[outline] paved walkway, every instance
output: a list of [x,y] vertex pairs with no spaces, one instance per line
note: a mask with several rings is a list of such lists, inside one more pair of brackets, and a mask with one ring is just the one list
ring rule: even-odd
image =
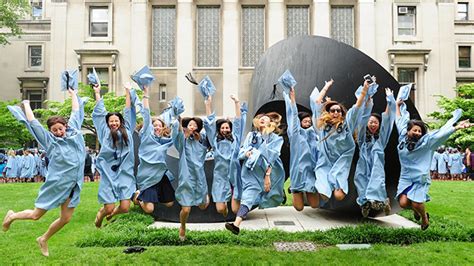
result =
[[[358,217],[347,216],[343,214],[320,209],[312,209],[307,207],[301,212],[297,212],[293,207],[285,206],[279,206],[281,207],[262,210],[255,210],[249,213],[247,218],[241,225],[241,229],[246,230],[278,229],[289,232],[327,230],[334,228],[346,226],[354,226],[361,223],[362,219]],[[401,228],[419,228],[419,225],[401,216],[394,214],[394,215],[379,217],[371,219],[372,222],[386,227]],[[187,223],[187,230],[201,231],[224,230],[224,223]],[[157,221],[149,226],[152,228],[179,228],[179,223]]]

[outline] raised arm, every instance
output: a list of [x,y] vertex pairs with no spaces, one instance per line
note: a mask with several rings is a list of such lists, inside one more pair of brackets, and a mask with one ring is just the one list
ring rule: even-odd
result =
[[131,85],[129,82],[125,82],[127,83],[124,83],[125,95],[126,97],[125,108],[130,108],[131,106],[131,99],[130,95]]
[[28,100],[24,100],[22,101],[24,108],[24,112],[27,119],[30,122],[36,119],[30,105],[30,101]]
[[77,93],[73,91],[74,90],[70,88],[69,87],[68,92],[71,98],[72,106],[72,111],[79,111],[79,102],[78,98]]
[[149,109],[149,90],[148,86],[144,86],[143,89],[143,96],[142,103],[143,101],[143,106],[145,109]]
[[357,101],[355,105],[357,107],[361,107],[364,102],[365,98],[366,97],[369,86],[369,84],[367,80],[365,80],[364,83],[363,88],[361,94],[357,97]]
[[[330,81],[325,81],[325,85],[321,91],[320,91],[318,96],[315,101],[317,104],[321,104],[323,99],[325,96],[329,88],[333,85],[334,81],[332,78]],[[366,91],[367,93],[367,90]]]
[[210,94],[206,100],[205,98],[204,104],[205,102],[206,116],[210,116],[212,112],[212,97]]
[[240,119],[241,115],[240,105],[240,101],[237,96],[236,96],[232,94],[231,96],[230,94],[230,98],[234,101],[235,111],[235,117],[236,119]]
[[101,88],[99,84],[97,84],[93,86],[95,97],[96,101],[99,102],[97,101],[101,100],[101,96],[100,94]]

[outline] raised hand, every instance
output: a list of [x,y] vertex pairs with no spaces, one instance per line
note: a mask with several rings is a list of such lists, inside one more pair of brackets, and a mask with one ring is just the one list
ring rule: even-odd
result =
[[393,91],[389,88],[385,88],[386,97],[387,96],[389,96],[393,95]]
[[334,82],[334,81],[331,77],[331,80],[327,81],[325,81],[325,86],[332,86]]
[[239,103],[240,101],[236,95],[232,94],[231,93],[230,97],[234,102],[235,103]]
[[129,92],[131,89],[131,83],[129,82],[124,82],[123,85],[125,89],[125,90]]

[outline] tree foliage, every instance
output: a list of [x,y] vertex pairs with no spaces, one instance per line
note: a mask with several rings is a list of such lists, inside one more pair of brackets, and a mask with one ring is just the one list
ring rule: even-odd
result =
[[8,105],[15,105],[19,103],[19,100],[14,100],[12,101],[4,101],[0,102],[0,148],[11,148],[16,149],[21,148],[27,143],[33,140],[32,136],[24,125],[17,121],[7,108]]
[[[429,116],[435,118],[437,121],[430,124],[431,127],[437,128],[441,127],[446,121],[452,117],[451,112],[458,108],[462,109],[463,113],[461,120],[469,119],[472,124],[474,121],[474,83],[462,85],[456,88],[457,94],[458,96],[452,99],[439,95],[438,105],[441,110],[429,114]],[[473,148],[474,144],[474,127],[457,131],[447,140],[447,145],[455,147],[459,146],[463,149],[469,147]]]
[[28,13],[29,7],[29,0],[0,0],[0,45],[4,45],[9,44],[8,38],[15,36],[19,36],[22,32],[21,27],[17,24],[17,20],[21,19],[23,17]]

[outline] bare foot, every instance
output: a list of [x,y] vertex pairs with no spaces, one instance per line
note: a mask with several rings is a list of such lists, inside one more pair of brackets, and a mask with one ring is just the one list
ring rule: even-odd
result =
[[183,242],[186,240],[186,230],[184,228],[180,227],[179,232],[179,239],[182,243]]
[[103,208],[101,208],[98,212],[96,216],[95,220],[94,224],[95,223],[96,228],[101,228],[102,222],[104,218],[104,215],[103,217],[102,212]]
[[42,255],[47,257],[49,256],[49,252],[47,244],[47,243],[41,236],[36,239],[36,240],[40,248],[40,250],[42,254]]
[[2,230],[5,232],[9,230],[11,223],[12,222],[10,218],[11,215],[15,213],[11,210],[9,210],[6,214],[2,224]]

